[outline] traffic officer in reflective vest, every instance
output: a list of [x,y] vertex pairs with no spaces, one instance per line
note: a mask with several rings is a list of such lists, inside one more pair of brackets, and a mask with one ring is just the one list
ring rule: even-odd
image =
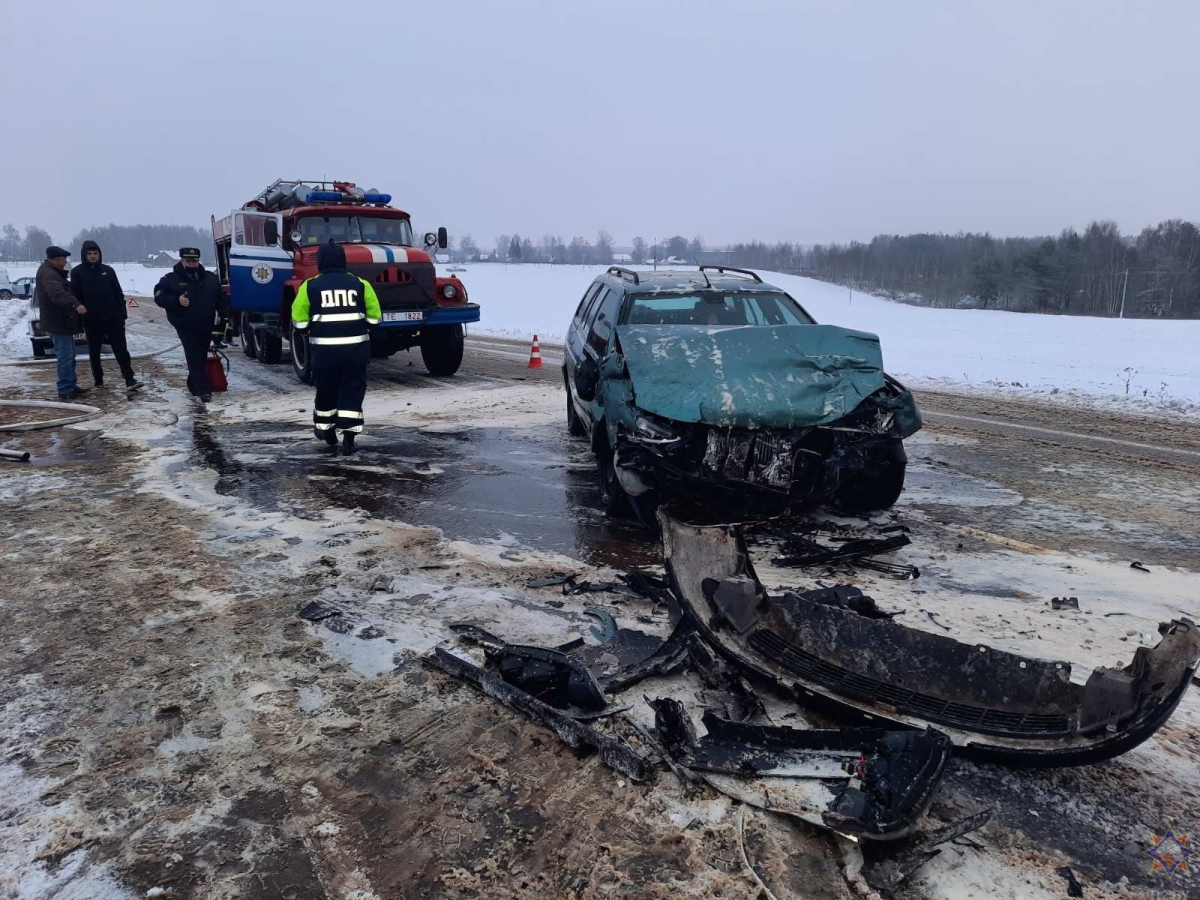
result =
[[313,421],[316,436],[334,447],[341,437],[343,454],[354,453],[355,435],[361,433],[364,421],[363,406],[367,382],[366,371],[370,361],[369,326],[381,322],[381,311],[377,295],[370,283],[347,272],[346,255],[341,245],[329,243],[319,247],[317,258],[319,275],[302,283],[292,306],[291,317],[295,329],[307,330],[316,390]]

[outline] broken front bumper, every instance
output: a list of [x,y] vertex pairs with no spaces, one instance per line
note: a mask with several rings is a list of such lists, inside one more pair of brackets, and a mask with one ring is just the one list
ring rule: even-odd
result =
[[1139,648],[1132,663],[1123,669],[1097,668],[1083,685],[1072,684],[1070,662],[1032,659],[979,644],[970,645],[794,594],[769,598],[756,576],[740,530],[736,526],[692,527],[660,513],[667,566],[676,598],[702,635],[730,661],[791,691],[800,704],[850,721],[923,728],[935,724],[960,750],[980,758],[1037,766],[1079,765],[1112,758],[1140,744],[1166,722],[1184,694],[1200,659],[1200,629],[1186,618],[1159,626],[1162,638],[1155,648]]

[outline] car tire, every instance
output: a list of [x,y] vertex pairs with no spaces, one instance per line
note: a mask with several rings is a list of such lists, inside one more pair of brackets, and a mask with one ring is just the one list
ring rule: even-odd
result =
[[308,337],[304,329],[296,329],[293,324],[289,338],[291,359],[294,372],[300,382],[307,385],[313,384],[313,369]]
[[638,497],[626,495],[629,507],[635,519],[644,527],[652,532],[659,533],[660,525],[657,515],[659,506],[659,499],[656,491],[650,490]]
[[248,314],[244,313],[240,315],[239,329],[241,344],[244,354],[251,359],[256,359],[258,352],[256,334]]
[[282,338],[278,335],[272,334],[265,331],[256,334],[257,349],[256,358],[260,363],[271,365],[278,364],[282,359]]
[[907,459],[902,440],[890,440],[864,454],[863,463],[843,470],[836,496],[838,504],[849,511],[866,512],[887,509],[894,505],[903,491],[906,473]]
[[573,437],[582,437],[587,435],[586,427],[576,411],[570,389],[566,382],[566,377],[564,373],[564,385],[566,389],[566,414],[568,434]]
[[431,375],[441,377],[453,376],[460,368],[464,353],[464,335],[461,325],[431,326],[422,330],[420,347],[422,358]]
[[5,289],[0,291],[0,301],[4,301],[11,300],[14,295],[10,290]]
[[604,511],[609,517],[620,518],[627,517],[630,512],[629,499],[616,474],[614,455],[605,442],[596,452],[600,489],[601,504]]

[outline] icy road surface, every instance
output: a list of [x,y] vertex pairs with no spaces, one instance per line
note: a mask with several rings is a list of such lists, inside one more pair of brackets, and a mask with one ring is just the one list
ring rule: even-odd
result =
[[[77,428],[0,437],[0,445],[31,449],[35,462],[0,467],[0,611],[0,895],[19,897],[375,898],[758,897],[739,850],[737,804],[705,788],[686,788],[665,772],[653,786],[634,785],[474,691],[426,669],[419,658],[463,619],[523,642],[593,641],[584,606],[601,606],[626,625],[660,634],[669,626],[662,610],[621,595],[566,596],[525,584],[556,570],[607,580],[616,568],[657,559],[653,538],[601,515],[589,452],[564,436],[561,376],[554,366],[532,373],[511,344],[473,341],[457,379],[432,379],[406,354],[372,365],[361,455],[345,460],[324,453],[309,432],[311,394],[285,366],[263,367],[234,351],[231,390],[203,411],[184,396],[178,355],[137,364],[148,385],[134,400],[115,390],[92,395],[106,415]],[[923,568],[916,582],[845,574],[914,626],[1075,664],[1076,673],[1128,660],[1162,619],[1200,616],[1200,429],[1187,420],[1158,421],[923,391],[930,426],[910,443],[910,486],[894,513],[915,541],[895,557]],[[1194,876],[1151,875],[1146,850],[1167,825],[1191,831],[1200,808],[1200,696],[1191,691],[1164,730],[1122,759],[1077,770],[1025,771],[954,761],[925,824],[931,826],[988,808],[994,819],[967,843],[946,846],[900,894],[911,898],[1060,898],[1066,891],[1057,867],[1071,865],[1090,896],[1194,896]],[[753,810],[746,825],[745,854],[778,898],[850,898],[858,891],[841,870],[845,849],[830,835]],[[49,397],[53,367],[0,368],[0,397]],[[136,346],[152,350],[173,341],[158,309],[131,310]],[[691,675],[642,683],[627,696],[700,696]],[[1080,611],[1053,612],[1048,599],[1077,595]],[[310,623],[296,614],[314,601],[330,616]],[[803,573],[766,572],[775,583],[803,584]]]

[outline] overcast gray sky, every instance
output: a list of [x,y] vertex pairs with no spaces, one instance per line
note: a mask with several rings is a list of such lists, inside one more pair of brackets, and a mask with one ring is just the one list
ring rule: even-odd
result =
[[811,242],[865,238],[880,232],[988,230],[997,235],[1046,233],[1108,217],[1130,232],[1167,217],[1200,217],[1199,3],[1021,0],[997,2],[804,2],[800,0],[611,0],[465,0],[461,2],[83,0],[0,0],[1,223],[40,224],[64,242],[80,227],[109,222],[204,224],[247,199],[276,177],[340,177],[391,192],[422,230],[441,224],[487,245],[497,233],[586,235],[606,228],[618,240],[702,234],[710,244],[750,238]]

